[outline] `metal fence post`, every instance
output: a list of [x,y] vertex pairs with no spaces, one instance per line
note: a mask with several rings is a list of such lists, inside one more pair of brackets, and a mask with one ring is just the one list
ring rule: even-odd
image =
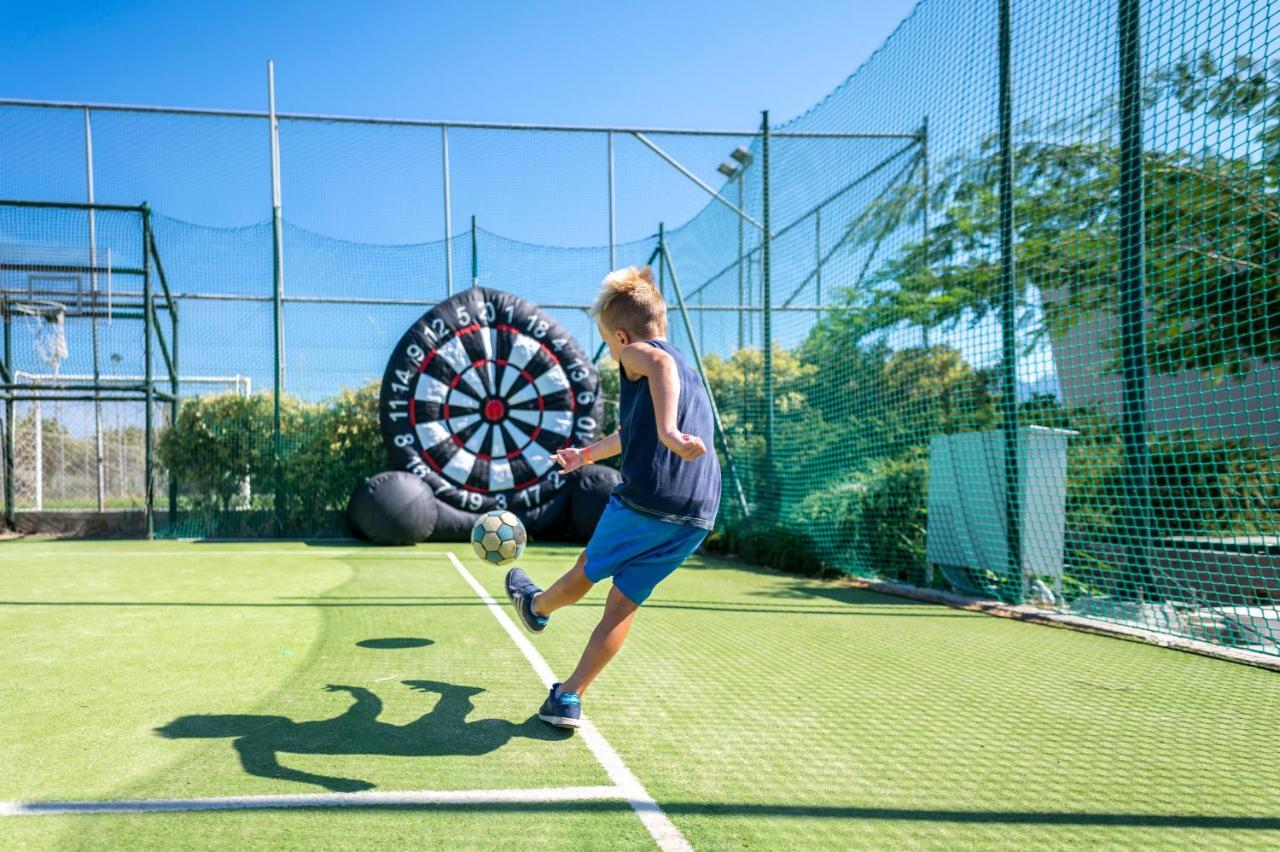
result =
[[660,294],[665,295],[665,272],[666,266],[661,260],[661,253],[665,251],[665,223],[660,221],[658,227],[658,247],[657,249],[659,262],[657,272],[657,286]]
[[43,443],[44,422],[41,399],[38,395],[32,400],[33,416],[33,462],[32,466],[33,478],[33,508],[37,511],[42,511],[44,507],[44,466]]
[[152,328],[153,303],[150,255],[151,230],[150,209],[145,202],[141,208],[142,230],[143,307],[144,337],[144,372],[145,394],[144,437],[144,489],[146,538],[150,541],[154,536],[154,390]]
[[[171,320],[171,365],[170,388],[172,396],[170,403],[170,428],[176,428],[180,412],[180,388],[179,343],[178,333],[179,327],[177,303],[171,303],[169,307]],[[170,528],[175,527],[177,522],[178,498],[178,482],[170,470],[168,485],[169,498],[168,521]]]
[[275,101],[274,62],[268,61],[269,128],[271,165],[273,242],[273,331],[274,335],[273,430],[274,522],[276,535],[283,535],[285,498],[284,489],[281,397],[283,392],[285,367],[283,301],[284,276],[282,250],[282,220],[279,137]]
[[[929,162],[929,119],[927,114],[923,119],[919,137],[920,139],[922,167],[922,189],[921,206],[923,263],[927,272],[930,266],[930,236],[929,207],[930,185]],[[930,347],[930,328],[926,325],[922,330],[922,340],[925,350]]]
[[[105,466],[102,430],[102,407],[101,392],[97,388],[101,381],[99,332],[97,310],[98,281],[96,251],[96,211],[90,206],[88,212],[90,282],[94,310],[91,320],[91,340],[92,374],[95,387],[94,397],[95,449],[95,469],[97,505],[99,513],[105,510]],[[94,162],[91,117],[90,111],[87,107],[83,109],[87,203],[92,206],[95,201]]]
[[443,186],[444,220],[446,274],[446,296],[452,296],[454,283],[452,248],[451,174],[449,158],[448,126],[441,126]]
[[[745,291],[744,280],[745,272],[744,268],[745,256],[745,224],[743,216],[736,216],[737,224],[737,301],[739,308],[737,314],[737,347],[740,351],[745,345]],[[737,197],[739,210],[745,210],[744,166],[735,172],[738,193]]]
[[772,473],[774,468],[774,386],[772,345],[771,230],[770,161],[771,154],[769,114],[766,109],[762,114],[761,130],[762,134],[761,161],[762,187],[762,247],[761,256],[763,373],[765,453],[765,480],[762,494],[771,494],[774,485]]
[[609,272],[617,268],[616,245],[616,207],[615,184],[615,157],[613,131],[607,131],[608,175],[608,214],[609,236]]
[[1021,533],[1021,492],[1019,478],[1016,312],[1017,292],[1014,221],[1014,154],[1012,137],[1011,0],[999,0],[999,51],[1000,223],[1002,357],[1002,396],[1004,467],[1006,484],[1005,521],[1010,575],[1019,578],[1012,597],[1019,603],[1025,599],[1030,584],[1022,558]]
[[1147,443],[1147,370],[1144,319],[1145,285],[1144,222],[1141,25],[1139,0],[1118,0],[1120,159],[1119,188],[1120,210],[1120,322],[1123,387],[1122,431],[1126,511],[1128,515],[1127,557],[1136,577],[1139,595],[1153,591],[1148,554],[1150,525],[1149,450]]
[[822,266],[823,265],[821,219],[821,207],[815,209],[814,216],[815,268],[814,272],[815,284],[815,305],[822,305]]
[[478,237],[477,218],[473,213],[470,218],[471,254],[471,287],[479,287],[478,258],[477,235]]
[[[16,444],[15,437],[16,426],[14,422],[15,411],[14,392],[11,388],[6,390],[4,444],[4,509],[6,526],[11,530],[15,530],[15,465],[14,456]],[[6,385],[13,385],[13,364],[11,312],[7,302],[0,301],[0,308],[3,312],[3,343],[4,361],[2,374]]]

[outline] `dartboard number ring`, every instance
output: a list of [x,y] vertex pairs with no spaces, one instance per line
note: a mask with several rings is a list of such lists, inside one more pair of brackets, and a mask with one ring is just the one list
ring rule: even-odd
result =
[[416,321],[396,345],[384,373],[380,402],[381,431],[394,469],[408,470],[431,484],[437,497],[470,512],[497,508],[531,509],[545,502],[565,484],[552,455],[564,446],[582,446],[598,438],[601,412],[598,377],[584,350],[556,320],[529,302],[503,291],[474,287],[441,302]]

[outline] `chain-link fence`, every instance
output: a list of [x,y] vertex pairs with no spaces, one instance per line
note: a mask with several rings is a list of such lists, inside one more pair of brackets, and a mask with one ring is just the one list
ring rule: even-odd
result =
[[[723,531],[735,549],[789,566],[804,553],[814,565],[975,594],[1275,654],[1280,640],[1280,325],[1280,9],[1261,2],[991,2],[924,2],[867,65],[786,131],[924,123],[919,146],[850,152],[849,176],[884,168],[833,199],[806,187],[833,168],[802,138],[770,140],[773,175],[792,167],[805,177],[773,184],[771,242],[748,250],[744,274],[770,269],[745,346],[708,366],[753,511]],[[736,270],[710,277],[729,241],[708,224],[711,207],[670,239],[672,260],[700,305],[737,302]],[[681,344],[700,338],[706,351],[736,329],[696,322]],[[748,211],[769,216],[769,202],[748,197]],[[779,215],[783,198],[797,209],[815,205],[807,214]],[[778,310],[810,303],[813,313]]]
[[[269,115],[7,102],[0,106],[1,149],[0,197],[151,203],[155,236],[179,311],[180,374],[243,382],[254,391],[203,396],[184,382],[179,427],[159,439],[159,470],[173,474],[178,502],[167,535],[340,533],[337,513],[355,477],[381,465],[375,386],[392,345],[430,305],[473,284],[513,291],[551,310],[590,352],[600,340],[583,307],[608,268],[653,261],[672,311],[671,337],[699,355],[720,410],[732,473],[719,540],[755,558],[939,586],[1274,654],[1280,634],[1280,324],[1280,9],[1261,0],[1074,0],[1067,2],[924,0],[869,62],[811,110],[783,126],[714,133],[612,128],[543,128],[280,115],[276,162]],[[129,424],[90,430],[83,404],[44,433],[108,439]],[[85,492],[82,456],[69,441],[63,487]],[[14,433],[31,434],[29,407],[13,413]],[[137,350],[125,348],[119,373],[137,374]],[[10,221],[0,243],[33,242]],[[72,357],[93,345],[69,336]],[[63,240],[83,251],[86,234]]]

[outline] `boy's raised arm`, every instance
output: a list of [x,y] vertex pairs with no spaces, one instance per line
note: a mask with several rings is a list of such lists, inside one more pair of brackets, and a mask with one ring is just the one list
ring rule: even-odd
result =
[[656,347],[643,343],[633,343],[622,349],[620,361],[627,374],[636,377],[643,376],[649,378],[649,388],[653,401],[659,439],[671,451],[687,462],[706,454],[706,448],[700,438],[680,432],[677,423],[677,410],[680,391],[680,377],[675,361],[667,353]]
[[553,455],[553,459],[559,463],[566,474],[587,463],[596,462],[609,457],[617,455],[621,452],[621,443],[619,431],[615,432],[584,448],[565,448]]

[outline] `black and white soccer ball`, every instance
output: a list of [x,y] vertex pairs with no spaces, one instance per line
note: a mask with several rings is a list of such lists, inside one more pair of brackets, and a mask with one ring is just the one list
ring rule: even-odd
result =
[[527,541],[527,533],[519,518],[512,512],[505,510],[492,510],[481,516],[472,529],[471,541],[477,556],[497,566],[504,566],[515,561],[523,554]]

